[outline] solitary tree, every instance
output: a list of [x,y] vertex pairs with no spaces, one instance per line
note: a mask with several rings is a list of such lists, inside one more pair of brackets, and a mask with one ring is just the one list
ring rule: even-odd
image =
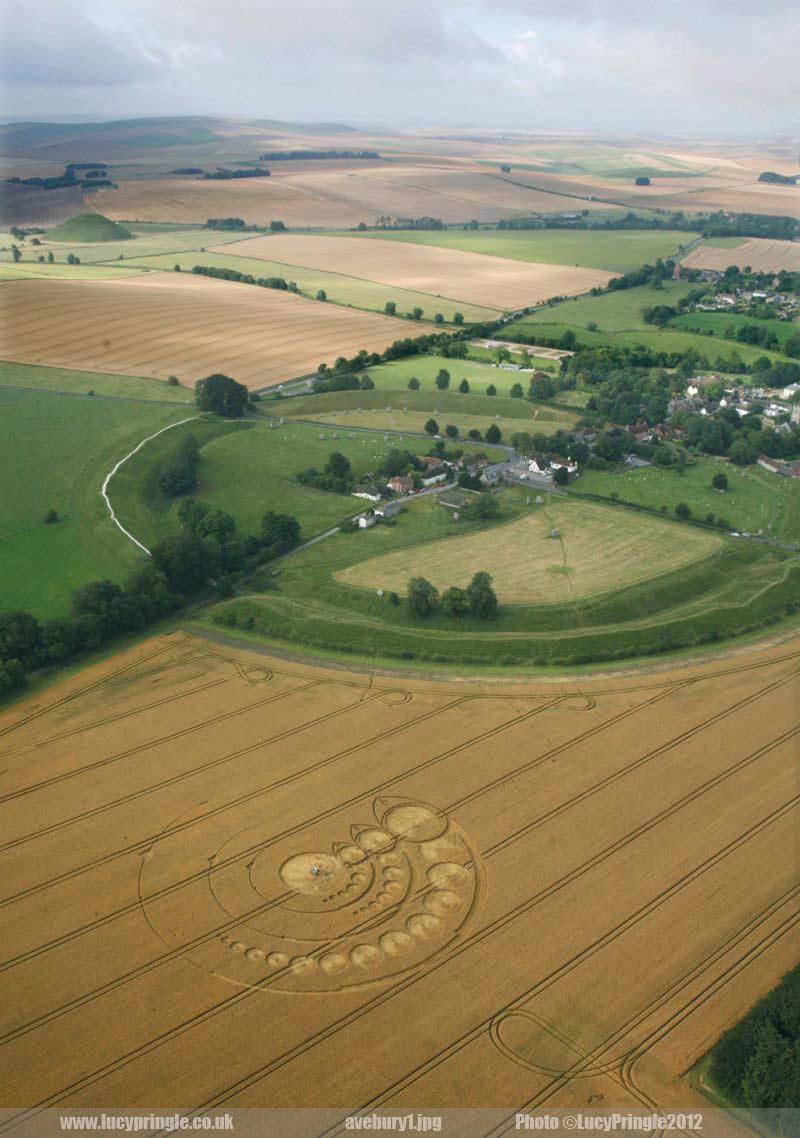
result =
[[325,289],[319,289],[316,294],[316,299],[320,301],[327,301],[327,295]]
[[510,394],[511,398],[523,398],[523,394],[524,394],[522,386],[520,383],[516,383],[511,386]]
[[714,475],[712,481],[712,487],[716,490],[726,492],[728,488],[728,479],[726,474],[721,472]]
[[497,615],[498,603],[497,597],[492,587],[492,577],[486,572],[478,572],[474,576],[466,591],[471,614],[482,620],[494,619]]
[[691,508],[685,503],[681,502],[676,505],[675,510],[675,515],[683,520],[686,520],[691,517]]
[[424,428],[427,433],[433,436],[439,434],[439,426],[436,420],[431,417],[425,424]]
[[412,375],[408,382],[408,388],[411,390],[419,390],[420,386],[420,382],[418,378]]
[[436,377],[435,382],[436,387],[441,391],[448,390],[450,383],[450,373],[445,369],[440,369]]
[[325,468],[325,472],[334,477],[344,478],[350,473],[351,467],[349,459],[343,454],[339,452],[332,452],[328,458]]
[[420,307],[416,306],[412,311],[412,318],[417,321],[421,319],[424,310]]
[[469,393],[470,387],[468,380],[465,377],[460,383],[458,388],[459,392],[464,393]]
[[248,388],[222,373],[216,373],[204,379],[199,380],[195,385],[195,398],[198,408],[205,412],[212,412],[226,417],[237,418],[242,416],[248,401]]
[[464,321],[464,317],[462,313],[458,311],[454,313],[453,320],[454,325],[462,325]]
[[434,323],[440,325],[444,323],[444,317],[442,313],[436,313],[434,319]]
[[12,244],[11,248],[13,260],[17,264],[22,258],[22,254],[20,250],[16,244]]
[[408,606],[413,616],[421,618],[428,617],[434,610],[438,597],[438,590],[426,579],[422,577],[416,577],[409,580],[408,591]]
[[492,423],[485,432],[485,440],[491,444],[495,444],[500,442],[502,437],[502,432],[496,423]]
[[392,316],[396,316],[396,301],[388,300],[385,305],[385,314]]
[[459,429],[456,425],[452,424],[447,424],[445,428],[445,433],[448,438],[454,439],[458,437],[459,433]]
[[490,383],[486,389],[486,394],[489,396],[496,396],[497,392],[497,389],[495,385]]

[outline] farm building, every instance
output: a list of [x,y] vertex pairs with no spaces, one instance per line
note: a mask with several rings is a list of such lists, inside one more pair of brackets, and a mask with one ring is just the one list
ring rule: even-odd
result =
[[399,500],[393,500],[382,503],[375,507],[374,513],[376,517],[383,518],[392,517],[396,515],[403,509],[404,503]]

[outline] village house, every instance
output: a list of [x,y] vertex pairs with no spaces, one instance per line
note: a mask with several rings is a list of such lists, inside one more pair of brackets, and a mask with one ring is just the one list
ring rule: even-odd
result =
[[412,476],[408,474],[400,474],[389,479],[388,484],[391,489],[396,493],[401,494],[406,494],[410,492],[414,489],[414,480]]
[[380,487],[368,484],[359,484],[354,487],[351,495],[374,502],[380,502],[384,495]]
[[792,400],[796,395],[800,394],[800,383],[795,382],[783,388],[779,393],[781,398],[788,401]]
[[373,513],[369,512],[361,515],[358,518],[358,524],[359,528],[364,529],[370,528],[377,524],[377,516]]
[[396,499],[384,502],[376,506],[374,510],[375,517],[380,518],[389,518],[397,515],[404,508],[404,502]]
[[448,476],[448,472],[446,468],[430,469],[421,479],[423,487],[426,487],[447,481]]

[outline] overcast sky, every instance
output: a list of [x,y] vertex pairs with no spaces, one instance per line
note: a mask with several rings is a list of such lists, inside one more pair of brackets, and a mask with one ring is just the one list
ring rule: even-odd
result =
[[0,0],[4,82],[1,109],[4,117],[50,119],[77,114],[100,119],[136,115],[208,114],[349,122],[387,126],[442,125],[710,134],[768,134],[799,129],[798,0],[469,0]]

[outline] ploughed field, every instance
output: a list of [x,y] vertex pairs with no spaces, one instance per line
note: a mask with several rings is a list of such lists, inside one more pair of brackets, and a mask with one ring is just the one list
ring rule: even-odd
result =
[[736,265],[741,269],[749,265],[754,272],[800,271],[800,242],[760,239],[754,239],[743,239],[735,244],[728,243],[717,245],[712,241],[703,243],[689,253],[682,261],[683,265],[690,268],[724,270],[729,266]]
[[704,663],[492,684],[327,670],[180,632],[145,642],[25,700],[0,715],[4,754],[2,882],[5,925],[2,983],[3,1104],[22,1109],[28,1135],[40,1133],[37,1111],[46,1106],[217,1108],[308,1105],[330,1108],[333,1124],[355,1109],[488,1106],[516,1109],[539,1106],[685,1107],[702,1102],[679,1077],[798,958],[800,910],[793,843],[797,828],[797,692],[800,640],[744,649]]
[[511,309],[538,303],[552,296],[587,292],[594,287],[604,287],[614,273],[603,270],[520,261],[459,250],[385,240],[301,235],[274,235],[254,238],[236,244],[236,251],[239,256],[259,258],[326,270],[438,296],[458,299],[489,307]]
[[405,332],[406,326],[391,318],[311,301],[288,293],[181,274],[154,274],[100,282],[31,280],[0,284],[0,356],[6,359],[115,373],[146,375],[163,379],[173,374],[186,384],[220,370],[253,389],[312,372],[320,362],[356,354],[361,348],[379,352]]

